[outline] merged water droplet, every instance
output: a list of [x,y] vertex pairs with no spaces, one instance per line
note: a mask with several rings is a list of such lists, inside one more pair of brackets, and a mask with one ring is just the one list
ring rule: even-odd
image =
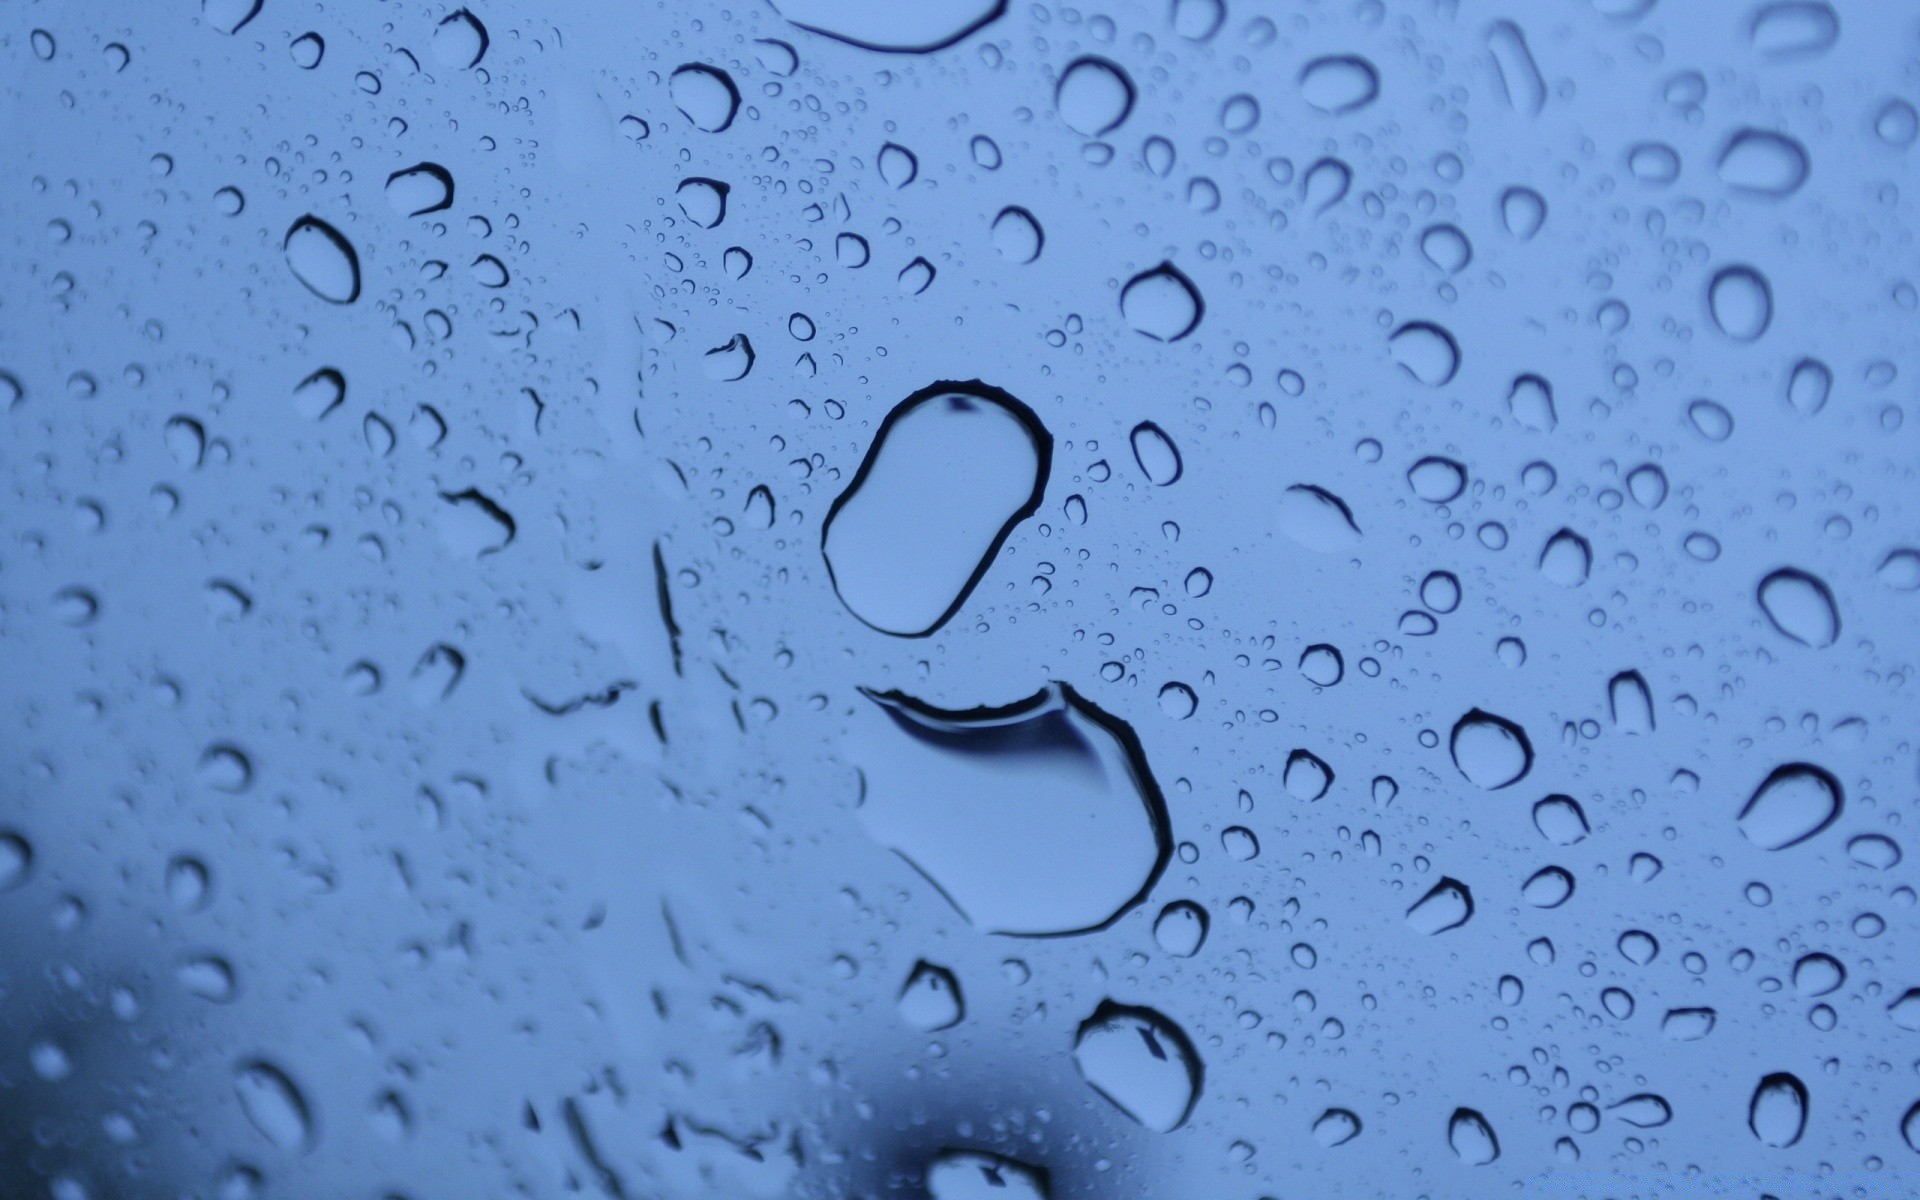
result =
[[1801,761],[1774,768],[1738,813],[1737,824],[1745,837],[1763,850],[1780,851],[1808,840],[1832,824],[1842,812],[1844,793],[1838,780],[1827,770]]
[[1833,593],[1822,580],[1808,572],[1795,568],[1781,568],[1770,573],[1762,579],[1756,591],[1757,602],[1769,621],[1780,634],[1803,645],[1817,649],[1829,647],[1837,641],[1841,623]]
[[1505,788],[1525,777],[1532,765],[1533,753],[1529,739],[1520,725],[1505,718],[1476,708],[1463,715],[1454,725],[1450,740],[1451,757],[1460,773],[1475,785],[1488,790]]
[[1400,326],[1389,337],[1389,350],[1394,360],[1409,376],[1428,386],[1439,387],[1451,382],[1459,369],[1460,357],[1458,346],[1451,333],[1439,325],[1423,321],[1414,321]]
[[1731,137],[1722,152],[1716,168],[1719,178],[1733,190],[1766,198],[1783,198],[1798,190],[1808,177],[1810,166],[1806,149],[1798,140],[1780,133],[1744,127]]
[[1204,311],[1204,303],[1196,285],[1169,262],[1162,262],[1159,266],[1136,275],[1123,286],[1120,296],[1120,308],[1123,319],[1133,330],[1162,342],[1176,341],[1192,333],[1201,321]]
[[1136,1122],[1158,1132],[1170,1132],[1185,1122],[1199,1096],[1203,1071],[1201,1061],[1187,1035],[1163,1015],[1151,1009],[1121,1005],[1107,999],[1079,1028],[1073,1049],[1076,1064],[1089,1085]]
[[1116,64],[1103,58],[1087,56],[1073,60],[1062,72],[1055,89],[1055,105],[1062,122],[1071,130],[1087,138],[1100,138],[1120,126],[1128,117],[1135,101],[1135,90],[1131,78]]
[[896,1004],[901,1018],[912,1027],[929,1033],[957,1025],[964,1018],[964,1002],[957,980],[948,968],[928,964],[925,960],[917,962],[901,990]]
[[1498,1159],[1500,1152],[1498,1140],[1493,1129],[1484,1116],[1474,1110],[1462,1107],[1455,1110],[1449,1120],[1447,1131],[1448,1145],[1461,1161],[1470,1166],[1487,1165]]
[[408,217],[418,217],[450,208],[454,199],[454,181],[447,169],[435,163],[423,162],[412,167],[390,174],[384,192],[389,205],[395,212]]
[[1753,267],[1741,264],[1723,268],[1716,272],[1709,284],[1707,295],[1709,311],[1716,328],[1726,336],[1738,342],[1752,342],[1762,336],[1770,325],[1773,313],[1772,289],[1766,277]]
[[1022,935],[1077,933],[1101,928],[1142,900],[1172,851],[1168,813],[1132,729],[1063,685],[1053,684],[1028,699],[1001,707],[956,711],[938,709],[903,694],[863,692],[874,706],[858,716],[857,757],[866,781],[866,801],[859,813],[871,834],[925,874],[972,923],[991,932]]
[[982,577],[1014,527],[1036,510],[1043,496],[1051,462],[1052,438],[1033,412],[1007,393],[978,381],[934,383],[906,398],[885,417],[854,479],[830,509],[822,532],[822,549],[836,593],[855,616],[874,629],[900,636],[925,636],[949,620]]
[[678,67],[669,78],[669,93],[675,105],[688,122],[697,129],[711,133],[723,132],[731,126],[737,114],[741,100],[737,86],[725,70],[703,63],[690,63]]
[[1762,1143],[1772,1148],[1787,1148],[1798,1142],[1803,1135],[1808,1117],[1809,1099],[1805,1085],[1795,1076],[1784,1071],[1766,1075],[1759,1083],[1750,1101],[1748,1119],[1749,1128]]
[[1311,107],[1330,115],[1343,115],[1364,108],[1377,98],[1380,84],[1379,73],[1372,63],[1362,57],[1350,55],[1336,55],[1317,58],[1306,64],[1300,75],[1301,95]]
[[241,1065],[235,1073],[235,1088],[243,1112],[261,1135],[281,1150],[299,1153],[309,1150],[315,1142],[315,1125],[311,1110],[301,1092],[287,1074],[277,1067],[264,1061],[255,1060]]
[[360,292],[360,274],[357,254],[351,244],[333,226],[310,214],[299,218],[289,227],[283,242],[283,249],[291,272],[315,295],[331,303],[348,304],[356,300]]
[[1463,882],[1444,876],[1406,912],[1407,924],[1418,932],[1430,936],[1461,927],[1473,916],[1475,909],[1470,889]]

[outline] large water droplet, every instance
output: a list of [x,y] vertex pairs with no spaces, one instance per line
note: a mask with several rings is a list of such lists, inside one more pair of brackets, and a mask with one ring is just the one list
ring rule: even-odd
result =
[[1779,0],[1759,7],[1752,16],[1749,31],[1752,46],[1769,58],[1782,59],[1817,56],[1831,47],[1839,37],[1839,18],[1832,6],[1824,0]]
[[1498,1158],[1500,1151],[1498,1141],[1493,1129],[1484,1116],[1474,1110],[1462,1107],[1455,1110],[1449,1121],[1447,1132],[1448,1145],[1464,1164],[1476,1166],[1490,1164]]
[[1803,1134],[1808,1116],[1809,1100],[1807,1090],[1800,1080],[1790,1073],[1777,1072],[1766,1076],[1758,1084],[1750,1102],[1748,1120],[1749,1128],[1762,1143],[1772,1148],[1787,1148],[1798,1142]]
[[711,178],[694,177],[683,181],[676,187],[676,199],[684,216],[699,227],[709,229],[717,227],[725,218],[730,187],[722,182]]
[[1808,572],[1795,568],[1782,568],[1769,573],[1759,584],[1756,593],[1757,602],[1772,625],[1782,635],[1810,648],[1824,648],[1834,644],[1840,630],[1840,619],[1832,592],[1823,581]]
[[1049,1200],[1050,1194],[1046,1173],[1041,1169],[987,1152],[960,1150],[944,1150],[937,1156],[926,1172],[926,1187],[931,1200]]
[[1770,282],[1756,269],[1746,265],[1735,265],[1720,269],[1710,280],[1707,296],[1709,311],[1715,326],[1728,337],[1739,342],[1750,342],[1758,339],[1769,327],[1774,312]]
[[324,300],[338,304],[349,304],[358,298],[361,284],[357,254],[349,242],[333,227],[315,216],[307,215],[295,220],[285,235],[283,249],[289,266],[295,276],[312,292]]
[[1187,1036],[1163,1015],[1150,1009],[1119,1005],[1108,999],[1079,1028],[1074,1047],[1075,1061],[1082,1075],[1096,1091],[1141,1125],[1159,1132],[1169,1132],[1184,1123],[1200,1092],[1203,1071],[1200,1059]]
[[773,6],[790,22],[803,29],[871,50],[906,53],[929,52],[951,46],[1004,13],[1007,0],[917,0],[909,4],[877,4],[867,0],[778,0]]
[[1006,207],[997,215],[991,227],[991,237],[996,250],[1008,261],[1023,264],[1034,262],[1040,256],[1044,243],[1044,236],[1036,218],[1023,207]]
[[451,208],[454,197],[454,182],[451,173],[437,163],[423,162],[415,166],[390,174],[385,187],[385,195],[390,207],[402,216],[416,217]]
[[1441,326],[1428,322],[1416,321],[1402,325],[1391,334],[1388,347],[1394,360],[1408,375],[1428,386],[1443,386],[1453,379],[1460,365],[1460,352],[1452,334]]
[[1463,926],[1472,916],[1475,910],[1470,889],[1463,883],[1449,877],[1443,877],[1407,911],[1405,920],[1417,932],[1430,936]]
[[1590,573],[1592,558],[1591,544],[1586,539],[1568,529],[1561,529],[1552,535],[1544,545],[1539,561],[1539,569],[1546,579],[1563,587],[1576,587],[1585,583]]
[[1298,544],[1317,553],[1349,553],[1361,543],[1361,534],[1345,501],[1325,489],[1309,484],[1294,484],[1281,495],[1276,521],[1281,531]]
[[298,1088],[284,1072],[270,1064],[257,1060],[240,1065],[235,1076],[235,1087],[242,1110],[258,1131],[274,1146],[290,1152],[303,1152],[311,1148],[314,1141],[314,1123],[309,1106]]
[[739,109],[740,95],[730,75],[717,67],[701,63],[690,63],[678,67],[670,76],[669,89],[672,100],[683,116],[697,129],[711,133],[722,132],[731,126]]
[[1138,332],[1162,342],[1176,341],[1193,332],[1203,316],[1204,306],[1200,293],[1193,283],[1168,261],[1135,276],[1123,286],[1120,297],[1120,308],[1125,323]]
[[1074,60],[1062,72],[1055,89],[1055,104],[1061,120],[1071,130],[1085,137],[1098,138],[1112,131],[1127,119],[1135,100],[1135,89],[1130,77],[1117,65],[1105,59],[1089,56]]
[[1358,56],[1337,55],[1313,59],[1303,68],[1300,77],[1301,94],[1308,104],[1321,112],[1337,115],[1353,112],[1373,102],[1379,94],[1379,75],[1372,63]]
[[950,970],[921,961],[916,964],[901,990],[897,1003],[898,1010],[905,1023],[928,1033],[957,1025],[964,1018],[964,1001],[957,981]]
[[1417,497],[1430,503],[1443,504],[1458,498],[1466,487],[1467,473],[1465,467],[1453,460],[1429,455],[1417,461],[1408,470],[1407,477],[1409,485]]
[[1843,791],[1838,780],[1824,769],[1807,763],[1788,763],[1773,770],[1744,805],[1737,818],[1738,827],[1749,840],[1762,849],[1776,851],[1796,845],[1819,833],[1835,821],[1843,808]]
[[1505,718],[1476,708],[1465,714],[1453,727],[1450,742],[1451,755],[1459,772],[1471,782],[1487,790],[1497,790],[1511,785],[1525,776],[1532,766],[1533,756],[1530,742],[1521,726]]
[[1172,845],[1167,810],[1131,728],[1056,683],[1014,705],[959,711],[940,710],[902,694],[863,692],[874,705],[857,716],[859,755],[868,793],[860,815],[873,836],[915,865],[976,925],[992,932],[1029,935],[1083,932],[1102,927],[1140,902],[1163,868]]
[[1533,818],[1536,829],[1547,841],[1559,846],[1569,846],[1584,840],[1591,830],[1582,807],[1572,798],[1561,794],[1548,795],[1533,807]]
[[1793,194],[1805,181],[1810,171],[1806,148],[1797,140],[1783,134],[1746,127],[1735,133],[1722,151],[1717,167],[1719,178],[1732,189],[1757,196],[1778,198]]
[[853,614],[876,630],[903,636],[925,636],[953,616],[983,575],[1015,526],[1036,510],[1044,494],[1053,441],[1035,414],[1007,393],[977,381],[936,383],[911,395],[886,416],[852,482],[827,513],[821,546],[835,591]]

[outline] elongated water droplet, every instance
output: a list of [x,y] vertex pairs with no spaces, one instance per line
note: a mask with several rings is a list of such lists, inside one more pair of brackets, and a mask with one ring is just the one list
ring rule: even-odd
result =
[[1546,85],[1528,47],[1523,31],[1511,20],[1499,20],[1488,29],[1487,42],[1508,102],[1515,110],[1528,115],[1538,115],[1544,107],[1547,96]]
[[1004,13],[1007,0],[918,0],[910,4],[876,4],[863,0],[780,0],[773,6],[795,26],[867,49],[899,53],[926,53],[954,44]]
[[1789,763],[1774,769],[1746,802],[1736,819],[1740,830],[1750,841],[1764,850],[1777,851],[1799,844],[1821,832],[1836,820],[1843,809],[1843,792],[1839,781],[1825,769],[1806,763]]
[[391,174],[386,182],[385,194],[391,208],[402,215],[416,217],[450,208],[454,198],[454,182],[450,173],[437,163],[423,162],[412,167]]
[[830,509],[822,532],[822,550],[836,592],[854,615],[874,629],[900,636],[925,636],[951,618],[992,563],[1006,537],[1041,503],[1051,462],[1052,439],[1033,412],[1009,394],[977,381],[936,383],[909,396],[887,415],[852,482]]
[[1372,103],[1379,93],[1379,73],[1371,62],[1357,55],[1335,55],[1315,59],[1306,64],[1299,76],[1302,96],[1311,107],[1330,115],[1342,115],[1356,111]]
[[0,830],[0,892],[8,891],[25,883],[32,871],[34,853],[31,843],[21,834],[12,830]]
[[1344,500],[1323,488],[1309,484],[1294,484],[1281,495],[1277,516],[1277,527],[1296,543],[1318,553],[1349,553],[1361,543],[1361,532]]
[[1050,1194],[1046,1173],[1041,1169],[990,1153],[970,1150],[942,1150],[926,1171],[926,1188],[931,1200],[1049,1200]]
[[1406,912],[1406,922],[1416,931],[1429,936],[1461,927],[1473,916],[1475,909],[1470,890],[1465,884],[1444,876]]
[[1311,1132],[1316,1142],[1327,1148],[1334,1148],[1350,1142],[1362,1132],[1362,1124],[1359,1117],[1348,1109],[1330,1108],[1314,1121]]
[[357,254],[349,242],[333,227],[315,216],[307,215],[298,219],[289,227],[282,244],[289,267],[298,279],[317,296],[332,303],[347,304],[356,300],[360,292],[360,274]]
[[1832,371],[1825,363],[1817,359],[1808,358],[1797,361],[1789,374],[1787,397],[1792,407],[1803,415],[1812,416],[1824,409],[1830,397],[1833,383]]
[[263,0],[202,0],[202,14],[208,24],[220,32],[231,35],[236,33],[256,17],[262,8]]
[[1757,8],[1751,18],[1749,33],[1751,44],[1763,55],[1776,60],[1817,56],[1831,47],[1837,40],[1840,31],[1839,18],[1832,6],[1824,0],[1777,0]]
[[1636,671],[1626,671],[1615,675],[1608,683],[1609,709],[1615,729],[1624,734],[1650,734],[1655,727],[1651,694],[1642,676]]
[[1670,1009],[1662,1021],[1662,1032],[1665,1037],[1677,1041],[1695,1041],[1703,1039],[1711,1033],[1717,1021],[1717,1012],[1708,1006]]
[[1169,1132],[1184,1123],[1198,1097],[1202,1081],[1202,1064],[1191,1042],[1181,1030],[1160,1013],[1142,1007],[1119,1005],[1108,999],[1079,1027],[1074,1046],[1075,1061],[1083,1077],[1095,1090],[1138,1123],[1157,1132]]
[[873,705],[857,714],[856,746],[868,793],[860,814],[870,833],[921,870],[972,923],[991,932],[1027,935],[1071,933],[1099,929],[1140,902],[1164,866],[1172,846],[1167,810],[1131,728],[1058,683],[1006,707],[945,711],[898,693],[862,692]]
[[1609,1112],[1618,1119],[1637,1128],[1657,1128],[1668,1123],[1672,1116],[1671,1106],[1663,1097],[1649,1092],[1630,1096],[1609,1106]]
[[307,1102],[292,1080],[279,1068],[263,1061],[256,1060],[241,1065],[235,1076],[235,1087],[242,1110],[261,1135],[278,1148],[292,1152],[304,1152],[311,1148],[315,1139],[314,1122]]
[[1734,133],[1723,150],[1716,168],[1719,178],[1732,189],[1755,196],[1779,198],[1793,194],[1805,181],[1810,170],[1807,150],[1799,141],[1784,134],[1747,127]]
[[1773,313],[1773,297],[1770,283],[1757,269],[1746,265],[1735,265],[1720,269],[1710,280],[1707,296],[1709,311],[1715,325],[1724,335],[1737,342],[1752,342],[1762,336],[1770,325]]
[[1840,619],[1832,592],[1823,581],[1808,572],[1794,568],[1780,568],[1763,577],[1756,591],[1757,602],[1769,621],[1780,634],[1808,647],[1819,649],[1834,645],[1840,630]]

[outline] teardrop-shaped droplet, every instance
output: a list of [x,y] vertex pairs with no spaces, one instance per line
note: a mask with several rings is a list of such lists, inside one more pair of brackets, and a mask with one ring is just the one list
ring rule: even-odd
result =
[[1051,463],[1052,439],[1031,409],[1001,390],[976,381],[936,383],[909,396],[888,414],[847,490],[833,503],[823,528],[822,549],[835,590],[851,612],[870,627],[899,636],[925,636],[949,620],[988,569],[1008,535],[1041,503]]
[[1775,851],[1794,846],[1818,834],[1836,820],[1843,809],[1843,792],[1839,781],[1828,771],[1807,763],[1788,763],[1773,770],[1745,803],[1737,818],[1739,829],[1752,843],[1765,850]]
[[307,215],[296,220],[287,231],[283,243],[283,249],[289,266],[296,278],[317,296],[332,303],[349,304],[359,297],[361,284],[357,253],[349,242],[333,227],[315,216]]
[[1074,1059],[1083,1077],[1095,1090],[1138,1123],[1157,1132],[1169,1132],[1184,1123],[1198,1097],[1203,1073],[1201,1061],[1187,1035],[1160,1013],[1144,1008],[1117,1004],[1108,999],[1079,1027],[1074,1046]]
[[1311,1132],[1316,1142],[1326,1148],[1334,1148],[1350,1142],[1362,1132],[1362,1124],[1358,1116],[1348,1109],[1330,1108],[1314,1121]]
[[1534,374],[1522,374],[1513,381],[1508,394],[1508,409],[1516,423],[1527,429],[1538,432],[1552,432],[1557,426],[1557,411],[1554,403],[1552,386],[1545,378]]
[[1120,307],[1123,318],[1131,328],[1153,339],[1164,342],[1176,341],[1192,333],[1202,319],[1204,306],[1200,293],[1192,282],[1169,262],[1163,262],[1159,266],[1135,276],[1123,286],[1120,297]]
[[1502,224],[1509,234],[1523,242],[1531,240],[1543,225],[1547,214],[1546,202],[1539,193],[1529,188],[1516,186],[1504,190],[1500,202]]
[[1772,1148],[1787,1148],[1798,1142],[1803,1135],[1808,1117],[1809,1099],[1805,1085],[1795,1076],[1784,1071],[1766,1075],[1758,1084],[1750,1102],[1748,1120],[1749,1128],[1762,1143]]
[[1829,647],[1837,641],[1840,628],[1840,620],[1834,596],[1826,584],[1811,573],[1795,568],[1782,568],[1769,573],[1759,584],[1756,593],[1757,602],[1770,622],[1779,633],[1803,645],[1817,649]]
[[1522,899],[1534,908],[1549,909],[1556,908],[1567,902],[1573,895],[1575,888],[1574,878],[1570,872],[1558,866],[1549,866],[1538,871],[1522,884]]
[[1283,787],[1295,798],[1311,802],[1323,798],[1334,783],[1335,773],[1324,760],[1304,749],[1296,749],[1290,752],[1283,771]]

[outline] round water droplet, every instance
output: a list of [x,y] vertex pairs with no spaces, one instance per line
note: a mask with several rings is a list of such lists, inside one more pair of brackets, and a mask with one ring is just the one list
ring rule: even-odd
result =
[[1074,60],[1062,72],[1055,89],[1055,105],[1063,124],[1083,137],[1098,138],[1120,126],[1129,116],[1135,100],[1135,89],[1130,77],[1117,65],[1105,59],[1089,56]]
[[926,291],[932,284],[936,276],[935,268],[923,257],[916,257],[898,273],[897,282],[902,293],[908,295],[918,295]]
[[1416,461],[1407,473],[1408,484],[1417,497],[1430,503],[1439,504],[1449,503],[1460,496],[1465,489],[1467,478],[1466,469],[1460,463],[1442,457],[1428,456]]
[[1631,930],[1622,934],[1617,942],[1617,948],[1622,957],[1637,966],[1646,966],[1657,957],[1659,950],[1659,943],[1651,934],[1638,930]]
[[234,794],[247,790],[252,781],[253,769],[250,759],[239,748],[226,744],[216,744],[207,748],[201,756],[198,766],[199,776],[206,785],[222,792]]
[[338,304],[353,303],[360,294],[360,274],[357,254],[349,242],[332,226],[311,214],[295,220],[285,235],[283,249],[289,266],[296,278],[321,299]]
[[1459,369],[1460,355],[1457,343],[1450,332],[1438,325],[1428,322],[1416,321],[1402,325],[1391,334],[1388,346],[1394,361],[1411,377],[1428,386],[1443,386],[1451,381]]
[[1750,1102],[1748,1120],[1750,1130],[1765,1145],[1776,1148],[1790,1147],[1799,1141],[1804,1132],[1808,1116],[1809,1100],[1806,1088],[1798,1078],[1789,1073],[1777,1072],[1766,1076],[1759,1082]]
[[1233,861],[1249,861],[1259,856],[1259,845],[1257,836],[1250,830],[1242,826],[1232,826],[1222,831],[1221,838],[1222,850]]
[[485,55],[489,46],[489,35],[483,23],[469,10],[461,7],[441,20],[434,32],[431,42],[431,50],[436,60],[444,66],[455,69],[465,69],[477,66]]
[[318,33],[308,32],[292,40],[289,46],[289,52],[296,65],[303,69],[310,70],[317,68],[323,59],[325,50],[325,41]]
[[1799,141],[1784,134],[1746,127],[1735,133],[1723,149],[1717,167],[1718,176],[1727,186],[1737,191],[1760,197],[1779,198],[1793,194],[1805,181],[1809,172],[1809,161],[1806,149]]
[[1074,1059],[1083,1077],[1093,1088],[1133,1120],[1156,1132],[1169,1132],[1185,1122],[1199,1094],[1202,1080],[1202,1064],[1189,1038],[1167,1018],[1151,1009],[1119,1005],[1108,999],[1079,1027],[1074,1046]]
[[1769,326],[1773,315],[1773,301],[1770,283],[1757,269],[1746,265],[1736,265],[1720,269],[1710,280],[1707,296],[1709,311],[1715,326],[1728,337],[1739,342],[1751,342],[1763,335]]
[[828,511],[821,544],[834,588],[849,610],[871,628],[901,636],[925,636],[949,620],[983,576],[1014,527],[1038,509],[1051,463],[1052,439],[1033,411],[1006,393],[977,381],[936,383],[911,395],[886,416],[852,482]]
[[876,167],[883,181],[895,189],[904,188],[914,181],[918,174],[918,159],[911,151],[895,143],[884,143],[876,157]]
[[1451,734],[1450,751],[1456,767],[1465,778],[1483,789],[1496,790],[1507,787],[1523,778],[1531,768],[1533,757],[1530,741],[1521,726],[1505,718],[1475,708],[1456,721]]
[[1169,902],[1162,910],[1154,922],[1153,931],[1156,942],[1164,952],[1179,957],[1192,957],[1201,949],[1206,939],[1211,919],[1204,908],[1190,901]]
[[951,1028],[964,1018],[964,1001],[957,981],[950,970],[921,961],[916,964],[902,988],[897,1001],[897,1008],[903,1021],[915,1028],[928,1032]]
[[178,966],[175,974],[176,982],[189,994],[214,1003],[227,1003],[237,995],[237,986],[231,966],[222,959],[215,957],[203,957],[190,960]]
[[1325,795],[1333,783],[1334,773],[1328,764],[1307,750],[1295,749],[1289,755],[1283,773],[1283,787],[1295,798],[1308,801],[1317,801]]
[[1898,548],[1888,553],[1877,570],[1877,576],[1884,585],[1899,591],[1908,592],[1920,590],[1920,550],[1908,548]]
[[676,187],[676,199],[683,214],[687,219],[702,228],[715,228],[724,221],[730,187],[726,184],[714,179],[695,177],[683,181]]
[[1448,274],[1453,274],[1463,269],[1470,263],[1472,256],[1471,244],[1464,233],[1457,227],[1449,224],[1430,226],[1421,234],[1420,245],[1423,256],[1435,267]]
[[1803,645],[1816,649],[1829,647],[1836,642],[1840,629],[1840,619],[1832,592],[1823,581],[1808,572],[1794,568],[1780,568],[1764,577],[1757,588],[1756,597],[1759,605],[1773,627],[1781,634]]
[[1677,152],[1665,143],[1640,143],[1630,148],[1627,158],[1628,172],[1639,182],[1648,186],[1661,187],[1671,184],[1679,177],[1682,163]]
[[1192,688],[1181,682],[1170,682],[1162,686],[1159,693],[1159,701],[1162,712],[1170,718],[1177,720],[1183,720],[1192,717],[1197,710],[1198,700]]
[[454,182],[451,173],[437,163],[424,162],[389,175],[385,192],[389,206],[400,215],[415,217],[445,210],[451,207],[454,197]]
[[1904,148],[1912,144],[1920,133],[1920,114],[1911,103],[1898,98],[1887,101],[1875,116],[1874,131],[1884,144],[1897,148]]
[[1212,39],[1226,19],[1225,0],[1173,0],[1171,23],[1176,34],[1190,41],[1203,42]]
[[1509,187],[1501,196],[1500,205],[1502,224],[1509,234],[1522,242],[1531,240],[1543,226],[1547,213],[1546,201],[1539,193],[1528,187]]
[[1179,480],[1183,473],[1182,459],[1172,439],[1157,425],[1151,422],[1141,422],[1130,433],[1130,443],[1137,466],[1148,481],[1156,486],[1168,486]]
[[1552,535],[1544,545],[1538,563],[1542,575],[1550,581],[1563,587],[1576,587],[1585,583],[1590,575],[1592,560],[1592,545],[1584,538],[1566,529],[1561,529]]
[[1330,645],[1320,644],[1308,647],[1302,654],[1299,663],[1300,672],[1316,686],[1325,688],[1337,685],[1344,677],[1344,663],[1340,652]]
[[669,78],[669,92],[674,104],[689,123],[697,129],[710,133],[723,132],[732,125],[740,105],[740,94],[730,75],[721,69],[702,63],[690,63],[678,67]]
[[1462,1162],[1471,1166],[1486,1165],[1495,1161],[1500,1153],[1498,1141],[1493,1129],[1484,1116],[1472,1109],[1458,1107],[1449,1119],[1447,1134],[1448,1145]]
[[1844,985],[1846,978],[1844,966],[1833,956],[1825,953],[1815,952],[1803,956],[1795,962],[1792,973],[1792,982],[1797,993],[1808,998],[1829,995]]
[[1843,808],[1843,792],[1839,781],[1825,769],[1806,763],[1789,763],[1773,770],[1750,797],[1738,815],[1737,822],[1742,833],[1760,849],[1775,851],[1794,846],[1818,834],[1837,819]]
[[1311,165],[1302,177],[1301,190],[1304,205],[1314,213],[1321,213],[1338,204],[1350,190],[1353,170],[1344,162],[1335,158],[1322,158]]
[[1122,318],[1136,331],[1161,342],[1176,341],[1192,333],[1202,319],[1204,306],[1201,295],[1193,283],[1169,262],[1163,262],[1159,266],[1135,276],[1124,285],[1119,296]]
[[1322,112],[1334,115],[1346,114],[1365,107],[1378,97],[1380,83],[1378,71],[1371,62],[1358,56],[1338,55],[1318,58],[1306,64],[1299,77],[1302,96],[1310,106]]
[[991,226],[991,237],[996,250],[1009,261],[1021,264],[1031,263],[1040,256],[1044,243],[1044,235],[1036,218],[1024,208],[1008,207],[1001,210]]
[[1547,841],[1559,846],[1569,846],[1584,840],[1591,830],[1583,809],[1578,802],[1565,795],[1556,794],[1548,796],[1534,805],[1533,818],[1536,829]]
[[291,1152],[306,1152],[315,1142],[315,1127],[309,1106],[292,1080],[276,1066],[257,1060],[242,1065],[235,1074],[235,1087],[243,1111],[260,1134],[276,1147]]

